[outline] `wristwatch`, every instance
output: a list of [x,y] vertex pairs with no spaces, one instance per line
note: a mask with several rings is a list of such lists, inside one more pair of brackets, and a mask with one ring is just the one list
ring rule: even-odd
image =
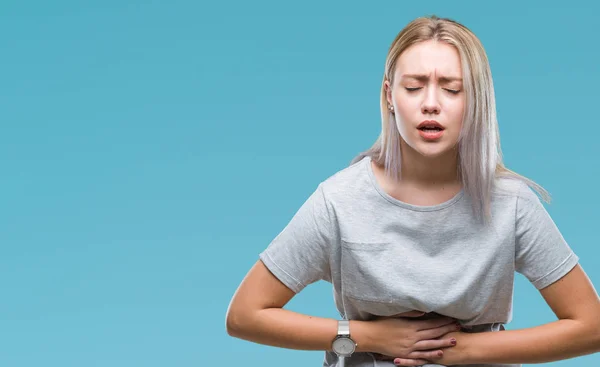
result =
[[356,348],[357,344],[351,339],[350,334],[350,325],[349,320],[338,320],[338,330],[337,335],[332,342],[332,350],[336,353],[338,357],[350,357],[354,352]]

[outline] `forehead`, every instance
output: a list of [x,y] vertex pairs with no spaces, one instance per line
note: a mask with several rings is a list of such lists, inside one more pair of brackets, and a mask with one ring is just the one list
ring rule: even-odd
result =
[[396,66],[395,74],[398,78],[405,74],[435,75],[436,78],[443,77],[455,77],[462,78],[462,73],[461,62],[459,54],[455,47],[443,42],[430,40],[418,43],[411,46],[402,52],[398,59]]

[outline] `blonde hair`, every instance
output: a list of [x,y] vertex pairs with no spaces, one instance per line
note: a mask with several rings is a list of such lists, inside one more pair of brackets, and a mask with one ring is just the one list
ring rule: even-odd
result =
[[453,20],[434,16],[428,17],[421,17],[412,21],[396,36],[387,54],[381,92],[380,102],[382,131],[372,147],[356,156],[351,162],[353,164],[368,156],[379,165],[384,167],[386,174],[396,181],[400,180],[401,161],[400,136],[393,116],[387,107],[388,103],[384,84],[387,80],[392,84],[398,57],[410,46],[423,41],[434,40],[444,42],[455,47],[459,54],[462,66],[464,91],[466,95],[466,102],[462,128],[458,140],[458,173],[462,183],[464,192],[471,198],[475,216],[489,222],[491,215],[491,198],[496,178],[502,177],[522,180],[536,191],[546,202],[550,202],[550,196],[545,189],[531,180],[505,167],[502,160],[492,77],[486,53],[480,41],[468,28]]

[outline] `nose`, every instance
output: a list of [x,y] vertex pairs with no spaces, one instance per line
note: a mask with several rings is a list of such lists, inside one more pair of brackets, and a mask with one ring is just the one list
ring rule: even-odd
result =
[[425,96],[421,109],[423,114],[440,114],[440,106],[436,92],[436,88],[427,88]]

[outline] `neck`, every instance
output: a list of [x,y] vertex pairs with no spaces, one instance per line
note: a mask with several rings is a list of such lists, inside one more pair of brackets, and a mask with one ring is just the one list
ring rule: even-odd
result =
[[432,157],[427,157],[422,155],[409,146],[401,139],[401,179],[404,183],[421,187],[434,188],[450,185],[455,185],[461,182],[458,173],[458,160],[457,147],[447,152],[440,156]]

